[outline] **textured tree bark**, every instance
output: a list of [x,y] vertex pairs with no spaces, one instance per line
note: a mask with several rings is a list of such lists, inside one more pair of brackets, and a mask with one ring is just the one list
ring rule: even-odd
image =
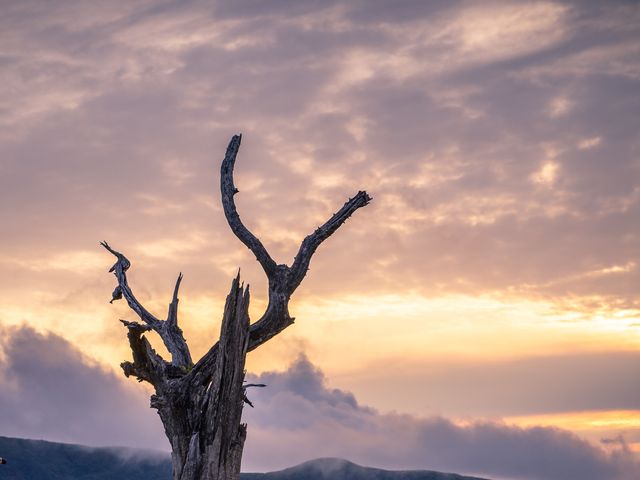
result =
[[[241,285],[239,274],[233,281],[225,306],[219,339],[195,365],[182,332],[178,325],[178,294],[183,274],[178,276],[166,320],[158,319],[141,305],[129,287],[126,273],[131,264],[128,259],[105,242],[100,244],[118,259],[110,270],[118,280],[110,302],[124,298],[143,323],[121,320],[127,329],[133,360],[121,363],[124,374],[150,383],[156,391],[151,397],[151,407],[157,410],[171,445],[174,480],[239,480],[242,453],[247,430],[241,420],[244,403],[249,403],[244,382],[246,354],[272,338],[294,322],[288,311],[289,299],[306,274],[312,255],[320,244],[331,235],[358,209],[368,204],[371,199],[365,191],[359,192],[325,223],[304,239],[291,267],[276,264],[260,241],[242,223],[235,207],[234,196],[238,192],[233,183],[233,171],[242,136],[237,135],[232,138],[221,166],[221,190],[224,213],[232,232],[254,253],[269,279],[269,301],[266,311],[259,320],[251,325],[248,313],[250,296],[248,286]],[[171,355],[171,362],[164,360],[152,347],[143,333],[153,330],[157,332]]]

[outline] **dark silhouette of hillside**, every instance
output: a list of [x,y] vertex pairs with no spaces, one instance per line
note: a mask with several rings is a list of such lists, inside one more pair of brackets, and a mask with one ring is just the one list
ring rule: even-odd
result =
[[[157,452],[123,448],[97,448],[44,441],[0,437],[0,452],[9,462],[0,468],[0,479],[5,480],[170,480],[172,476],[171,462],[168,454]],[[360,466],[345,460],[333,458],[323,458],[310,461],[284,470],[267,473],[243,473],[240,480],[483,480],[472,477],[429,471],[390,471]]]
[[5,480],[150,480],[171,480],[171,463],[168,455],[122,448],[95,448],[36,440],[31,440],[0,437],[0,451],[8,464],[0,466],[0,479]]
[[393,471],[364,467],[339,458],[319,458],[281,471],[266,473],[248,473],[242,474],[242,480],[484,480],[478,478],[431,471]]

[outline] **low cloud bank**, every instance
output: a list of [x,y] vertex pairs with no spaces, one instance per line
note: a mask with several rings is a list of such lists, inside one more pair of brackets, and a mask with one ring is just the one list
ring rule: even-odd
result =
[[148,395],[141,386],[122,380],[88,359],[74,346],[64,339],[54,334],[42,334],[26,327],[4,329],[0,344],[0,435],[75,443],[93,446],[109,446],[116,445],[152,449],[168,449],[168,443],[156,414],[150,409]]
[[346,458],[361,464],[397,469],[420,468],[484,475],[496,478],[562,480],[597,480],[633,478],[640,471],[624,445],[608,451],[593,445],[564,430],[546,427],[522,428],[502,423],[479,421],[460,426],[445,418],[437,417],[422,419],[407,415],[383,414],[359,404],[352,394],[327,387],[324,375],[304,357],[300,357],[286,372],[268,372],[250,379],[268,384],[267,388],[251,390],[249,395],[256,408],[246,410],[245,418],[249,425],[244,468],[251,470],[258,467],[274,469],[314,457],[335,456]]
[[[323,373],[302,355],[286,371],[265,373],[248,379],[268,384],[266,388],[249,389],[249,397],[256,406],[245,410],[245,420],[250,424],[243,469],[249,471],[279,469],[312,458],[327,456],[341,457],[366,465],[397,469],[421,468],[483,475],[495,478],[561,480],[629,480],[640,472],[622,438],[606,445],[608,450],[595,446],[566,431],[546,427],[522,428],[495,422],[474,422],[461,426],[443,417],[421,419],[409,415],[385,414],[359,404],[351,393],[328,387]],[[147,392],[140,386],[119,377],[87,359],[69,342],[53,334],[41,334],[28,327],[6,329],[0,343],[0,410],[1,414],[0,435],[62,441],[96,446],[117,445],[168,450],[168,445],[160,421],[148,405]]]

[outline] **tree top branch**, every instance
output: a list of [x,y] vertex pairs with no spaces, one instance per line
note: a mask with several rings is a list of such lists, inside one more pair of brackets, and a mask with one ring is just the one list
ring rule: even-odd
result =
[[329,237],[358,209],[367,205],[373,199],[364,191],[359,191],[355,196],[347,201],[340,210],[333,215],[330,219],[305,238],[302,243],[290,269],[289,284],[289,289],[291,293],[297,288],[303,279],[309,267],[311,258],[320,244]]
[[241,142],[241,135],[234,135],[231,140],[227,148],[226,154],[221,166],[221,189],[223,210],[228,223],[231,229],[241,242],[247,246],[254,254],[268,276],[272,274],[276,268],[276,264],[258,238],[252,233],[248,229],[242,222],[236,208],[234,196],[238,191],[234,184],[233,177],[233,172],[236,158]]

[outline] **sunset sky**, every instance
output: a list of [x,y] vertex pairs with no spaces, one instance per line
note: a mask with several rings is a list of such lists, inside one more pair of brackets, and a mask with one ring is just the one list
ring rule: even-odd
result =
[[248,357],[248,373],[270,385],[253,394],[243,469],[262,472],[320,456],[341,456],[362,464],[390,468],[430,468],[502,479],[632,479],[640,468],[640,352],[640,7],[637,1],[261,1],[4,1],[0,10],[0,435],[99,445],[121,445],[168,450],[157,414],[148,408],[148,388],[124,377],[118,364],[131,356],[120,319],[137,319],[124,302],[108,303],[116,281],[107,271],[114,259],[98,245],[104,239],[130,259],[129,284],[144,305],[163,319],[178,271],[185,273],[180,296],[181,326],[196,358],[216,341],[226,293],[238,269],[252,290],[251,318],[258,318],[266,305],[266,278],[254,258],[227,227],[219,197],[219,167],[231,135],[244,134],[235,172],[239,214],[279,263],[290,263],[301,241],[359,190],[365,189],[374,199],[320,247],[289,308],[297,323]]

